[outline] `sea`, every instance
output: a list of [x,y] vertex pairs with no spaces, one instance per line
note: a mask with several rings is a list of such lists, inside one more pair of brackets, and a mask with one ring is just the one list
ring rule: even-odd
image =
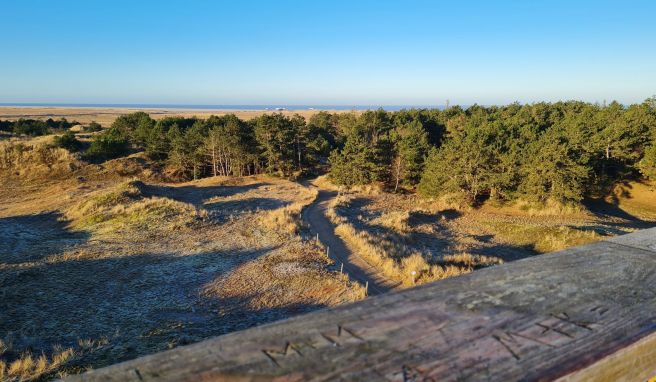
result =
[[169,104],[125,103],[0,103],[0,107],[46,107],[91,108],[123,108],[146,109],[187,109],[210,110],[291,110],[295,111],[300,110],[373,110],[382,109],[388,111],[398,111],[404,109],[445,109],[444,105],[290,105],[280,104],[258,105],[222,105],[200,104]]

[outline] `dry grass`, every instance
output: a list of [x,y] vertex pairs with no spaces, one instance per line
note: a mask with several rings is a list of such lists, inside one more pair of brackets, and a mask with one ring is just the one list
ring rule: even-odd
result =
[[303,189],[300,193],[301,200],[298,201],[286,206],[270,211],[263,215],[260,221],[263,226],[269,229],[285,234],[294,235],[299,233],[303,225],[301,214],[303,209],[316,200],[319,191],[315,188],[303,187]]
[[384,237],[375,233],[356,228],[347,218],[339,214],[338,209],[349,207],[352,196],[341,195],[334,199],[328,211],[328,216],[336,226],[335,232],[345,241],[350,248],[389,279],[400,282],[405,287],[441,279],[466,273],[478,268],[501,263],[499,259],[483,256],[474,256],[466,254],[443,258],[438,262],[432,261],[431,257],[423,253],[411,245],[412,240],[408,240],[403,234],[409,232],[409,211],[395,211],[383,215],[374,221],[396,231],[399,235],[389,234]]
[[138,180],[132,180],[120,184],[108,191],[103,191],[74,206],[66,211],[66,218],[72,221],[72,226],[76,229],[86,229],[92,227],[100,232],[115,231],[120,228],[131,226],[142,229],[151,229],[160,228],[165,224],[165,229],[173,230],[207,218],[207,211],[197,208],[190,204],[163,197],[145,197],[143,193],[144,184]]
[[425,255],[403,242],[397,241],[390,241],[363,230],[358,230],[351,224],[344,222],[337,224],[335,232],[360,256],[390,279],[401,282],[402,286],[407,287],[414,285],[438,280],[471,272],[476,269],[504,263],[501,259],[491,256],[473,255],[465,253],[445,256],[436,261],[432,261]]
[[295,245],[288,246],[283,250],[274,252],[239,267],[233,272],[210,282],[203,287],[202,295],[207,298],[227,298],[244,299],[244,304],[253,309],[278,309],[282,307],[293,309],[309,310],[316,305],[332,306],[340,303],[356,301],[364,297],[365,293],[364,288],[357,283],[351,283],[346,275],[340,275],[326,271],[326,267],[334,262],[325,255],[325,251],[313,242],[305,242],[295,237]]
[[645,220],[656,220],[656,181],[646,182],[633,182],[626,184],[617,185],[610,195],[606,199],[607,202],[614,204],[628,213]]
[[0,174],[4,172],[20,178],[24,178],[33,179],[47,176],[51,178],[69,174],[75,170],[82,167],[82,163],[75,156],[64,149],[53,147],[46,143],[36,141],[22,142],[5,141],[0,143]]
[[413,195],[383,194],[355,192],[338,196],[329,214],[345,241],[372,265],[380,269],[390,278],[402,281],[407,286],[408,273],[417,272],[420,282],[458,274],[482,267],[563,249],[600,240],[608,236],[630,232],[656,224],[656,186],[646,183],[620,185],[606,203],[596,202],[586,203],[590,211],[581,206],[567,206],[555,203],[539,206],[523,202],[501,205],[487,204],[479,208],[466,208],[447,198],[425,201]]
[[502,240],[509,243],[520,246],[531,246],[537,253],[544,253],[556,251],[579,245],[585,244],[600,240],[604,237],[593,230],[582,229],[563,225],[552,226],[537,224],[530,224],[526,223],[522,224],[500,221],[490,221],[482,223],[487,227]]
[[513,203],[512,207],[524,212],[529,216],[580,216],[586,213],[584,207],[578,204],[565,204],[550,200],[542,204],[538,204],[522,200],[519,200]]
[[343,187],[344,186],[340,186],[336,185],[329,180],[328,175],[322,175],[312,180],[312,184],[319,188],[327,190],[336,191],[342,191]]
[[[44,354],[34,355],[29,352],[25,352],[16,357],[12,361],[7,362],[2,359],[5,353],[11,352],[11,346],[6,344],[0,339],[0,382],[7,382],[32,381],[52,375],[75,360],[76,354],[72,348],[63,349],[59,347],[55,347],[50,358]],[[63,377],[63,373],[56,373]]]
[[[364,193],[350,193],[337,196],[328,212],[329,217],[337,227],[336,231],[355,252],[390,279],[401,282],[404,286],[413,285],[413,271],[416,284],[466,273],[476,269],[543,253],[555,251],[600,240],[610,235],[631,231],[647,223],[629,216],[623,216],[613,210],[587,211],[579,207],[551,204],[538,211],[534,205],[520,203],[508,206],[485,206],[479,209],[439,209],[445,205],[454,206],[443,201],[424,203],[412,196]],[[640,206],[644,217],[649,209],[643,206],[654,206],[654,199],[643,197],[653,192],[648,185],[631,185],[631,199],[625,193],[615,205],[626,209],[628,205]]]
[[450,265],[458,266],[475,269],[478,268],[501,264],[504,262],[497,257],[480,255],[474,255],[467,253],[456,254],[443,256],[440,260],[440,262],[447,266]]
[[[302,207],[314,199],[314,194],[295,183],[267,177],[252,177],[241,179],[207,179],[181,184],[147,184],[115,174],[96,175],[90,167],[84,181],[68,180],[45,187],[41,184],[15,184],[10,192],[0,192],[0,254],[0,333],[12,333],[13,351],[0,356],[6,379],[12,363],[24,355],[26,360],[12,369],[12,379],[18,370],[47,370],[46,379],[61,372],[75,373],[253,326],[289,317],[295,314],[359,299],[365,295],[362,288],[337,272],[328,271],[329,261],[321,248],[287,232],[283,235],[260,224],[271,211],[288,206],[286,217],[294,219]],[[74,352],[64,365],[53,348],[56,343]]]
[[379,224],[383,226],[394,230],[400,233],[405,233],[409,232],[411,228],[409,224],[410,215],[410,211],[393,211],[384,213],[380,218],[374,220],[374,222]]

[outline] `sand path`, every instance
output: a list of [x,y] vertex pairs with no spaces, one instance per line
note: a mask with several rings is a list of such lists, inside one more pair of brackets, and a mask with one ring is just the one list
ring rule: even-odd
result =
[[368,295],[376,295],[388,292],[395,288],[397,285],[386,278],[378,271],[359,256],[351,251],[343,240],[335,234],[335,227],[326,215],[329,203],[337,194],[337,192],[325,190],[319,190],[318,198],[314,202],[303,211],[303,218],[309,225],[313,233],[318,233],[319,239],[324,245],[329,248],[329,256],[336,262],[337,266],[343,265],[344,272],[352,279],[364,285],[368,283]]

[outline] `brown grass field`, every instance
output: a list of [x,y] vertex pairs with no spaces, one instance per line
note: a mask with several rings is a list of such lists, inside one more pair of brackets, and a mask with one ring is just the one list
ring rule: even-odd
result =
[[[139,111],[143,111],[149,114],[152,118],[157,119],[174,116],[206,118],[212,115],[234,114],[240,118],[246,120],[268,113],[278,113],[274,110],[254,110],[198,109],[169,109],[113,108],[81,107],[76,108],[62,107],[40,107],[24,106],[16,107],[0,106],[0,120],[16,120],[20,118],[33,119],[54,119],[65,118],[70,121],[74,120],[86,125],[94,120],[107,128],[119,116]],[[300,110],[285,110],[279,112],[288,116],[298,114],[308,119],[320,110],[314,110],[304,109]],[[334,113],[350,112],[344,110],[325,110]]]

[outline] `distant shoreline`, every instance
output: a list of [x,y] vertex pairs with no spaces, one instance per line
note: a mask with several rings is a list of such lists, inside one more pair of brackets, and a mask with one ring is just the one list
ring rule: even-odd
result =
[[213,105],[191,104],[116,104],[102,103],[98,104],[70,103],[0,103],[0,107],[23,108],[77,108],[100,109],[134,109],[141,110],[145,109],[170,110],[207,110],[230,111],[309,111],[334,110],[345,111],[352,110],[356,111],[375,110],[381,108],[387,111],[396,111],[404,109],[422,109],[431,108],[444,109],[444,105]]
[[198,118],[205,119],[211,116],[218,116],[232,114],[244,120],[249,120],[265,114],[278,113],[289,116],[299,115],[307,119],[322,111],[333,113],[361,113],[365,110],[347,109],[287,109],[281,110],[261,108],[244,109],[192,108],[187,105],[170,105],[166,107],[152,107],[155,105],[132,105],[128,107],[117,105],[107,105],[95,106],[91,105],[77,106],[66,106],[61,104],[45,106],[29,105],[24,104],[11,106],[0,104],[0,120],[37,119],[43,120],[64,118],[84,124],[92,122],[96,122],[108,127],[119,116],[141,111],[149,114],[152,118],[157,119],[171,117]]

